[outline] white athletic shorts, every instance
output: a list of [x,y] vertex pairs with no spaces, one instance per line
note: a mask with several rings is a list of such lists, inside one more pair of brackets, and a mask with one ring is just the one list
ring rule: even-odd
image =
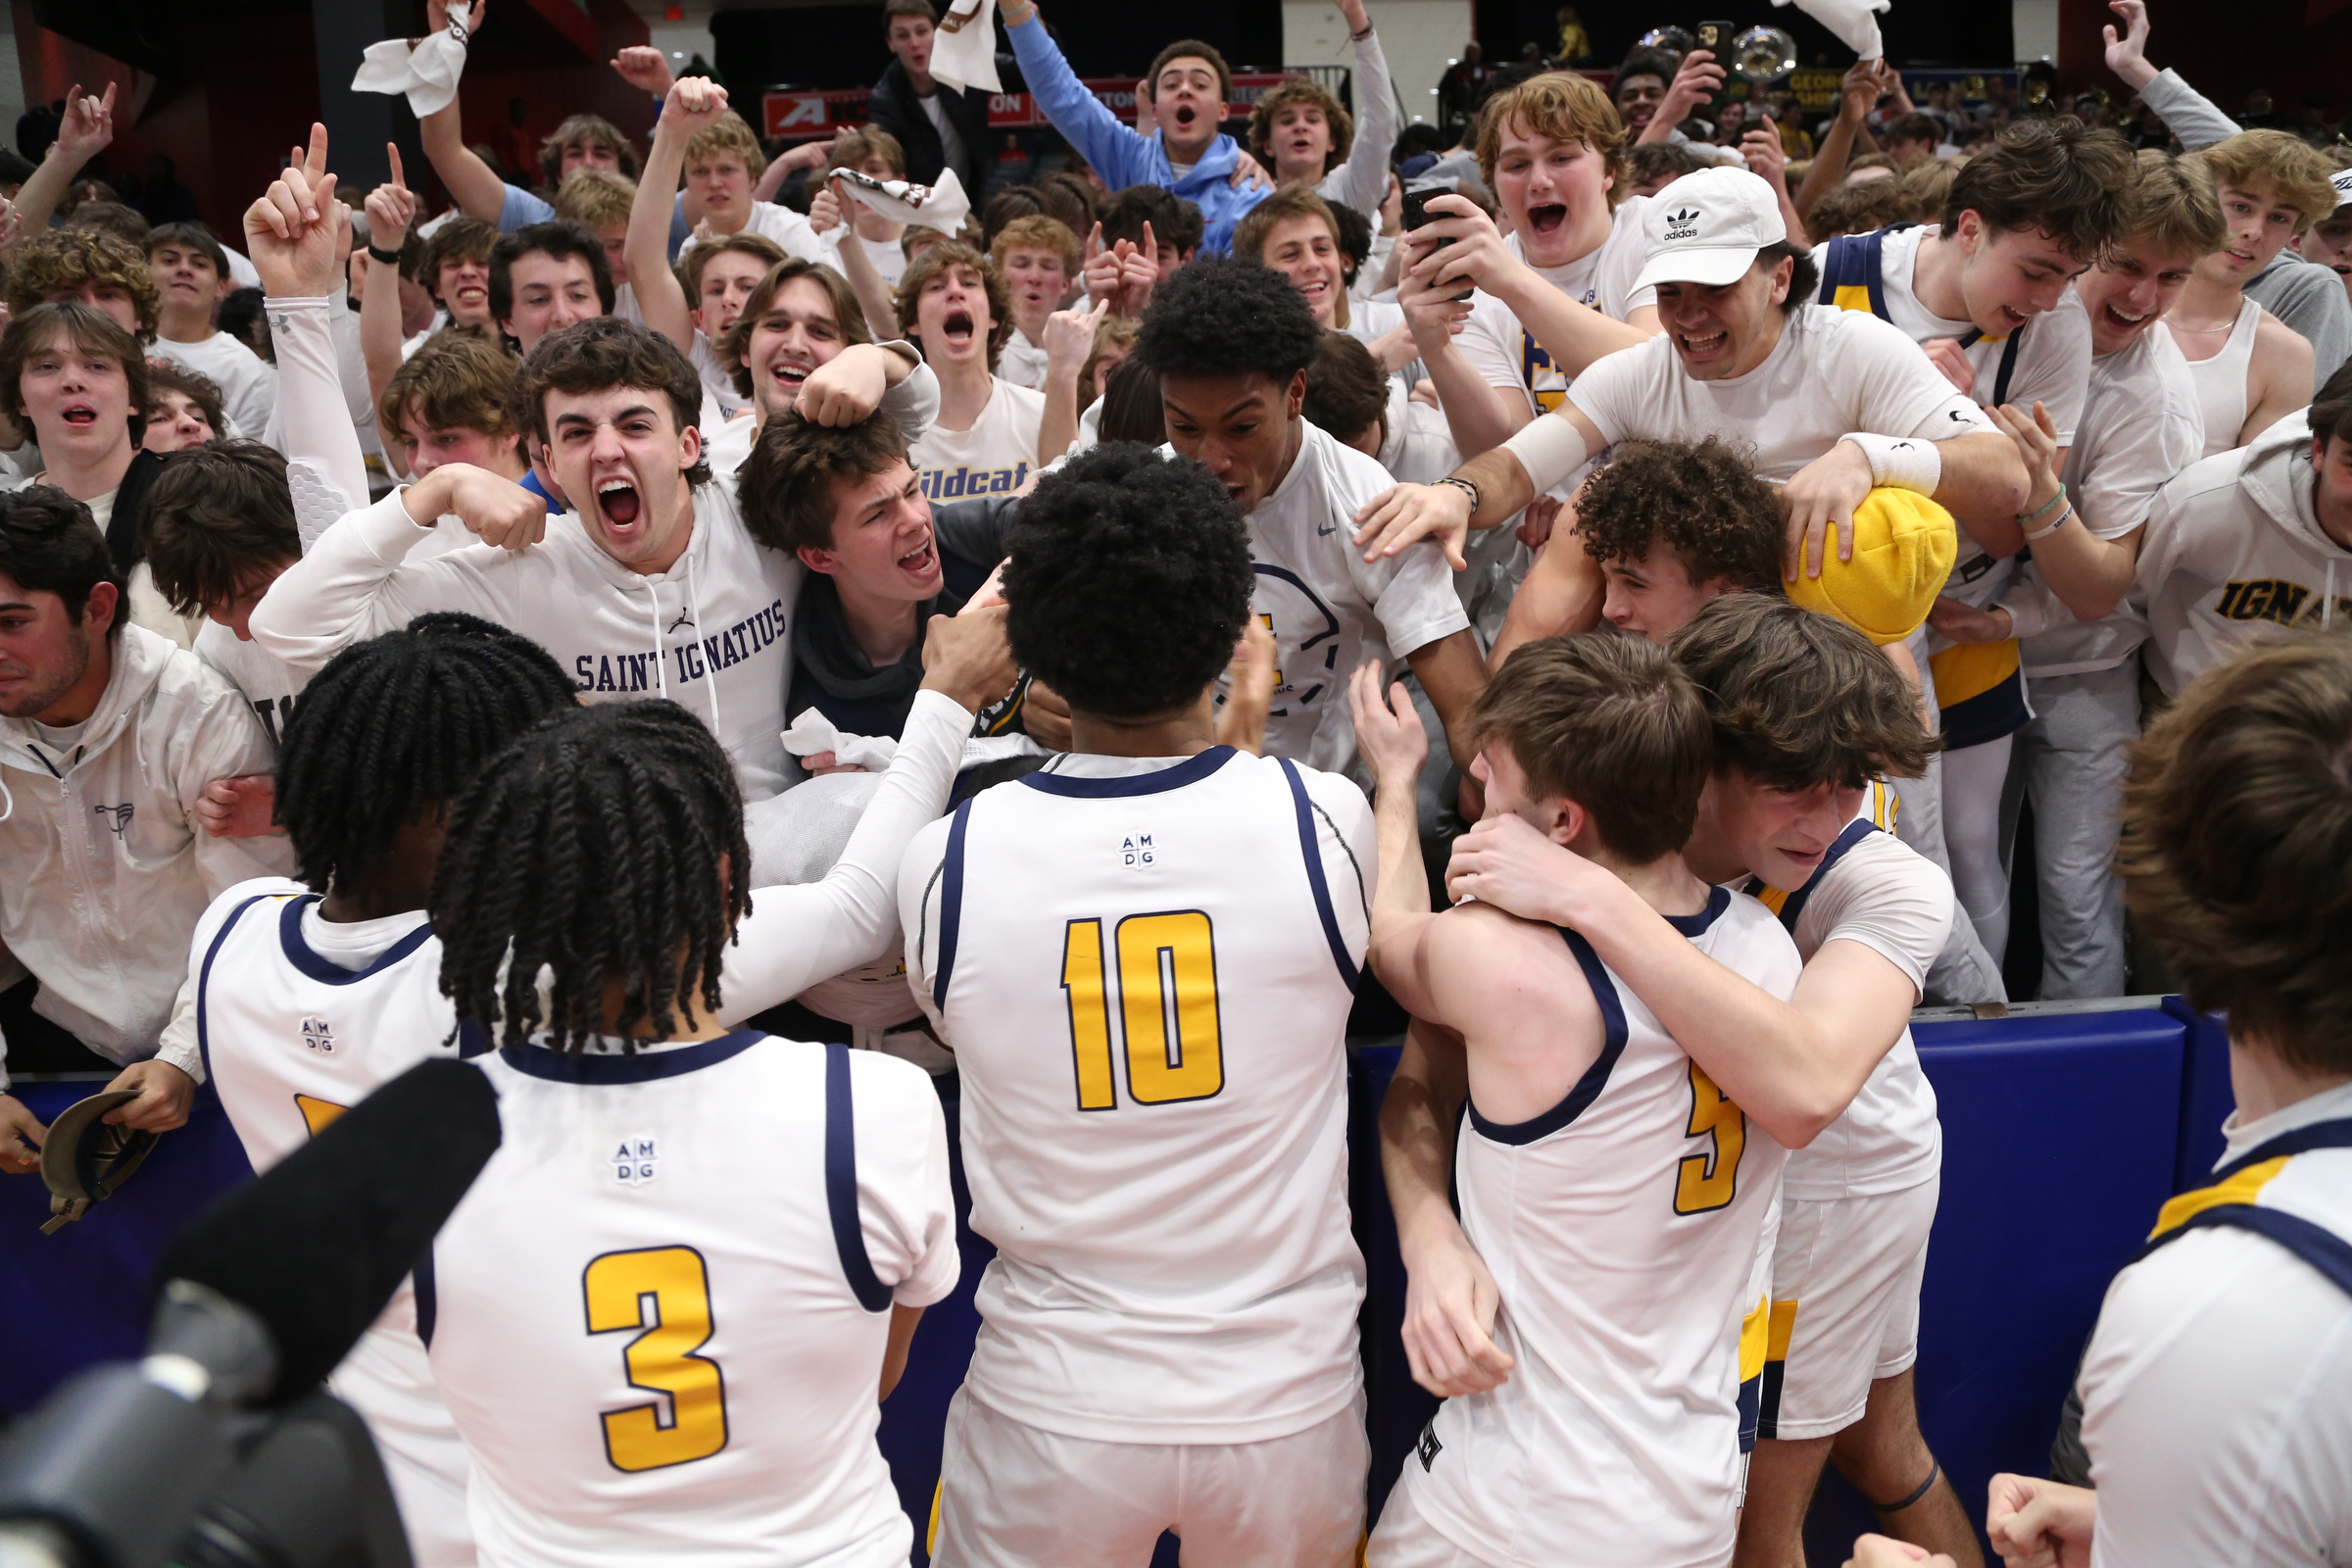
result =
[[948,1417],[931,1559],[936,1568],[1146,1568],[1163,1530],[1181,1538],[1186,1568],[1351,1568],[1363,1539],[1364,1490],[1370,1460],[1361,1400],[1314,1427],[1284,1438],[1240,1445],[1145,1445],[1102,1442],[1058,1435],[1012,1419],[972,1398],[967,1387],[955,1395]]
[[1928,1243],[1939,1192],[1939,1178],[1889,1194],[1823,1200],[1784,1197],[1773,1269],[1767,1355],[1760,1396],[1760,1439],[1800,1440],[1832,1436],[1862,1419],[1871,1383],[1906,1371],[1916,1360],[1919,1298]]
[[1408,1459],[1384,1504],[1378,1523],[1370,1538],[1365,1558],[1366,1568],[1488,1568],[1482,1561],[1439,1532],[1415,1504],[1413,1484],[1419,1467]]

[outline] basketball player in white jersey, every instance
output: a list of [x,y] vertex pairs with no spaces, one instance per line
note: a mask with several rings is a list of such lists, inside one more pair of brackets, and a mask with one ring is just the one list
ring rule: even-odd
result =
[[740,792],[717,742],[685,709],[651,700],[566,710],[504,754],[459,804],[433,893],[444,983],[459,1017],[504,1045],[478,1058],[499,1092],[503,1144],[432,1245],[433,1372],[473,1461],[467,1510],[485,1568],[688,1561],[873,1568],[906,1563],[912,1540],[874,1433],[922,1308],[954,1288],[957,1265],[944,1119],[927,1074],[893,1056],[730,1029],[718,1016],[722,960],[750,899],[730,868],[749,864]]
[[[1350,699],[1377,777],[1382,878],[1374,917],[1375,971],[1400,1004],[1446,1036],[1425,1035],[1430,1061],[1399,1065],[1408,1098],[1430,1086],[1430,1069],[1466,1090],[1467,1113],[1452,1167],[1462,1233],[1492,1272],[1503,1299],[1490,1350],[1506,1375],[1442,1404],[1390,1494],[1367,1557],[1373,1568],[1466,1568],[1542,1559],[1648,1566],[1722,1563],[1732,1551],[1740,1482],[1740,1339],[1787,1152],[1580,938],[1475,902],[1433,917],[1427,910],[1412,805],[1425,738],[1401,687],[1382,703],[1377,666],[1362,668]],[[1528,644],[1510,658],[1473,710],[1489,821],[1509,816],[1598,860],[1697,951],[1786,998],[1800,970],[1794,946],[1756,900],[1700,882],[1681,860],[1712,758],[1705,706],[1661,649],[1605,631]],[[1399,1119],[1383,1117],[1401,1238],[1446,1198],[1446,1172],[1415,1161],[1447,1123],[1413,1130],[1417,1151],[1390,1145]]]
[[1239,506],[1207,468],[1132,445],[1096,447],[1039,484],[1010,534],[1003,581],[1015,658],[1069,701],[1073,747],[1043,770],[985,791],[916,836],[900,877],[909,983],[956,1057],[972,1227],[1000,1249],[977,1291],[983,1328],[949,1416],[932,1559],[943,1568],[1144,1568],[1164,1530],[1181,1538],[1185,1563],[1340,1568],[1356,1560],[1367,1464],[1355,1333],[1365,1269],[1348,1228],[1344,1031],[1365,945],[1373,830],[1362,795],[1341,776],[1213,744],[1213,697],[1250,612],[1251,550]]
[[1790,1076],[1817,1071],[1851,1102],[1816,1140],[1789,1154],[1773,1255],[1759,1396],[1759,1432],[1740,1523],[1740,1564],[1802,1565],[1801,1523],[1825,1458],[1835,1461],[1897,1535],[1967,1563],[1977,1560],[1974,1532],[1918,1430],[1911,1393],[1922,1268],[1937,1199],[1940,1146],[1935,1100],[1911,1043],[1907,1021],[1955,913],[1948,878],[1890,833],[1890,775],[1917,774],[1932,746],[1908,687],[1860,632],[1778,598],[1734,593],[1711,601],[1672,637],[1673,658],[1703,697],[1712,726],[1713,768],[1684,858],[1701,878],[1759,896],[1795,939],[1805,970],[1787,1004],[1701,956],[1605,870],[1507,822],[1484,824],[1458,847],[1450,884],[1488,904],[1578,930],[1679,1038],[1744,1037],[1779,1054]]
[[[441,612],[352,647],[331,660],[308,687],[319,700],[297,709],[284,733],[276,778],[277,811],[292,841],[303,878],[248,881],[226,891],[201,918],[192,943],[185,1021],[255,1171],[266,1171],[376,1088],[426,1057],[458,1051],[446,1004],[417,969],[439,958],[424,907],[450,805],[491,757],[544,716],[573,706],[572,683],[538,645],[470,616]],[[332,1388],[366,1418],[383,1455],[417,1562],[424,1568],[454,1568],[476,1560],[466,1521],[466,1454],[431,1379],[416,1300],[406,1285],[333,1376]]]
[[2149,1244],[2111,1283],[2077,1380],[2095,1492],[2015,1475],[1993,1478],[1986,1531],[2007,1561],[2150,1565],[2165,1568],[2220,1562],[2298,1568],[2352,1562],[2352,1490],[2343,1482],[2352,1448],[2352,1043],[2342,1023],[2352,1004],[2352,970],[2343,962],[2345,886],[2352,881],[2352,846],[2338,826],[2352,808],[2342,760],[2352,743],[2352,647],[2336,636],[2255,651],[2202,677],[2148,727],[2126,796],[2121,864],[2133,920],[2158,943],[2193,1006],[2228,1016],[2232,1109],[2213,1184],[2175,1196],[2157,1217]]

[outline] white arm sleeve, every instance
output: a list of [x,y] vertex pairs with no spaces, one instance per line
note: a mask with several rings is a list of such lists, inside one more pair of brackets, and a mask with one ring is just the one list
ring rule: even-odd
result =
[[322,298],[273,298],[267,303],[272,342],[279,368],[279,395],[270,439],[289,458],[289,481],[305,551],[338,517],[368,504],[368,493],[363,453],[346,404],[331,321],[334,301]]
[[1548,492],[1584,465],[1591,454],[1585,438],[1567,418],[1547,415],[1534,418],[1503,444],[1502,450],[1509,452],[1527,472],[1539,495]]
[[937,420],[940,404],[940,386],[936,374],[909,343],[901,340],[879,345],[887,350],[906,354],[914,360],[913,368],[898,385],[886,388],[876,411],[891,416],[910,446],[923,438]]
[[753,910],[738,926],[736,944],[726,953],[720,1017],[731,1025],[797,996],[811,985],[881,957],[891,950],[898,923],[897,872],[910,839],[944,810],[975,715],[942,693],[923,690],[916,696],[894,760],[834,867],[819,882],[755,890]]
[[415,612],[400,603],[393,581],[406,555],[432,533],[409,518],[402,502],[405,486],[372,506],[350,513],[326,530],[301,561],[282,573],[256,607],[248,623],[254,639],[266,652],[298,667],[315,670],[356,638],[405,622]]
[[1355,65],[1354,80],[1359,116],[1348,161],[1332,172],[1327,182],[1336,182],[1336,199],[1372,220],[1377,233],[1380,206],[1386,195],[1393,151],[1398,130],[1396,97],[1377,31],[1352,45]]

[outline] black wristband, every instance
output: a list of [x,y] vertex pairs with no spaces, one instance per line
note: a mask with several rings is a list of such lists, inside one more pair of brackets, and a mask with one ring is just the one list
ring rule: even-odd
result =
[[397,251],[387,251],[370,242],[367,247],[367,253],[371,260],[393,267],[398,267],[401,261],[401,253]]

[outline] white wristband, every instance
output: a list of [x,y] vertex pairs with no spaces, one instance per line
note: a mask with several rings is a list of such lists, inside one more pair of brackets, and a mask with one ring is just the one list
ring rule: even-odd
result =
[[1538,495],[1544,494],[1562,482],[1584,465],[1590,454],[1586,440],[1569,419],[1550,414],[1539,415],[1504,443],[1502,449],[1512,454],[1529,476]]
[[1922,438],[1899,438],[1866,432],[1849,432],[1840,438],[1856,445],[1864,454],[1870,466],[1874,488],[1881,486],[1900,488],[1932,496],[1939,485],[1941,469],[1940,455],[1935,443]]

